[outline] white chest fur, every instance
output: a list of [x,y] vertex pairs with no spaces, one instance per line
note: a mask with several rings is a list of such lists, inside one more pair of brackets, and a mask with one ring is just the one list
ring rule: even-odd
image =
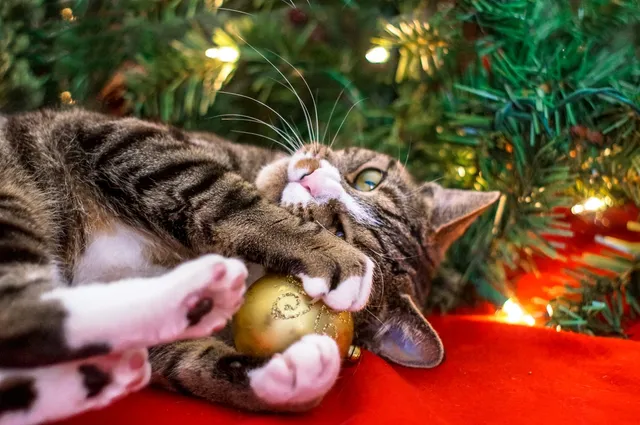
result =
[[[77,285],[95,282],[107,283],[122,279],[136,277],[149,277],[158,276],[168,271],[169,267],[155,264],[150,260],[150,254],[152,243],[143,233],[121,223],[116,223],[107,229],[98,231],[90,236],[85,250],[75,267],[72,285]],[[248,286],[264,275],[263,267],[254,263],[246,263],[249,273],[247,280]]]
[[131,277],[147,277],[156,276],[165,272],[166,268],[154,264],[150,261],[148,253],[151,242],[140,232],[120,223],[116,223],[107,229],[98,231],[90,236],[85,250],[77,264],[74,271],[73,284],[80,284],[92,282],[108,282]]

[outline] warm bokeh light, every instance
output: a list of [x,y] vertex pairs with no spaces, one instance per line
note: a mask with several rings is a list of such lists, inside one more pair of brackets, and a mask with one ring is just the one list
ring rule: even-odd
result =
[[210,58],[219,60],[226,63],[236,62],[239,58],[240,54],[239,50],[233,47],[229,46],[224,46],[222,47],[210,48],[205,51],[205,55]]
[[508,323],[519,324],[525,324],[529,326],[535,326],[535,319],[531,315],[526,313],[522,307],[513,299],[508,299],[503,306],[499,312],[504,321]]
[[602,210],[607,207],[607,201],[596,197],[590,197],[582,203],[574,205],[571,209],[571,212],[576,215],[585,212],[594,212]]
[[366,54],[365,57],[369,62],[374,63],[384,63],[388,61],[390,56],[389,51],[385,48],[381,46],[371,48]]

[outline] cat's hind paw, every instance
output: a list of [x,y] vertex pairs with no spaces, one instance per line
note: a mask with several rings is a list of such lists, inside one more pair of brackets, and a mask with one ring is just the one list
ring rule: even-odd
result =
[[[246,287],[245,283],[248,273],[246,266],[240,260],[227,258],[217,255],[207,255],[179,266],[164,277],[169,280],[173,280],[171,289],[166,294],[174,300],[180,300],[180,304],[176,309],[175,323],[179,329],[172,329],[169,323],[165,340],[197,338],[209,336],[214,332],[222,329],[241,305]],[[182,292],[169,295],[172,290]]]
[[124,396],[142,388],[149,382],[151,370],[146,349],[139,349],[85,360],[32,369],[4,371],[0,370],[0,400],[4,392],[14,403],[9,408],[0,410],[0,425],[28,425],[63,419],[90,410],[103,407]]
[[216,255],[207,255],[182,264],[167,273],[156,277],[127,279],[107,284],[90,284],[69,288],[58,288],[42,296],[44,301],[55,300],[62,304],[66,312],[65,335],[67,344],[74,349],[94,344],[101,344],[116,352],[137,348],[148,347],[177,340],[205,337],[223,328],[242,303],[248,271],[241,261]]
[[336,381],[340,370],[341,360],[338,347],[334,340],[327,336],[319,335],[306,335],[299,341],[290,346],[284,353],[275,355],[266,365],[249,372],[250,385],[256,395],[267,404],[276,408],[291,408],[295,410],[296,406],[313,404],[320,401],[332,387]]

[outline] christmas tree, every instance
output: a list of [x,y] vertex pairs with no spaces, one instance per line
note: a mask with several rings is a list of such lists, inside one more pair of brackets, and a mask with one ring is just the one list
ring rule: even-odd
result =
[[[608,207],[629,203],[640,206],[640,3],[636,0],[456,0],[345,0],[296,2],[289,0],[4,0],[0,6],[0,108],[3,112],[73,104],[167,122],[180,127],[214,132],[240,142],[288,148],[294,140],[321,140],[326,144],[364,146],[400,158],[418,179],[435,180],[447,187],[501,191],[503,195],[493,213],[484,215],[452,249],[432,295],[431,307],[449,310],[471,295],[508,307],[512,302],[507,271],[531,267],[535,256],[560,258],[558,238],[572,235],[560,208],[571,208],[574,214],[596,215]],[[604,274],[581,268],[569,271],[580,283],[547,301],[548,325],[581,332],[624,335],[623,318],[640,313],[640,246],[606,237],[601,241],[626,255],[584,257],[586,264],[612,273]],[[639,231],[640,224],[630,221],[629,229]]]

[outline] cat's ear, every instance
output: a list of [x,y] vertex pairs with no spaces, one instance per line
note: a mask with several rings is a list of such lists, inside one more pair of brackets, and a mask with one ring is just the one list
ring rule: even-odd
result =
[[375,338],[376,344],[375,352],[390,361],[404,366],[418,368],[431,368],[440,364],[444,358],[444,350],[442,342],[437,334],[421,313],[409,295],[401,294],[398,300],[400,304],[395,312],[391,321],[387,322]]
[[463,234],[475,219],[500,198],[500,192],[483,192],[466,190],[446,189],[435,183],[424,183],[421,188],[426,207],[430,210],[430,220],[431,226],[434,230],[434,245],[438,248],[438,253],[442,259],[446,251],[453,242]]

